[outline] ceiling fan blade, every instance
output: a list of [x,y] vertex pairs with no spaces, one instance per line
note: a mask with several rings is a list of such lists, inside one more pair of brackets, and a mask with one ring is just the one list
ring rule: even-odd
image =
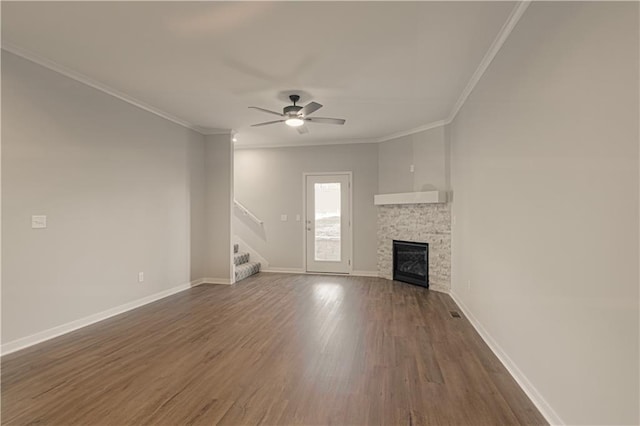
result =
[[283,114],[275,111],[268,110],[263,108],[252,106],[251,106],[248,108],[255,109],[268,113],[280,116],[284,116]]
[[298,114],[306,117],[324,106],[320,104],[315,102],[310,102],[310,103],[303,107],[298,113]]
[[313,117],[315,118],[305,118],[305,121],[313,122],[314,123],[329,124],[344,125],[346,121],[345,119],[329,118],[317,117]]
[[304,125],[297,127],[296,128],[299,134],[304,134],[309,133],[309,129]]
[[284,122],[286,120],[274,120],[276,121],[272,121],[255,124],[251,125],[251,127],[255,127],[267,125]]

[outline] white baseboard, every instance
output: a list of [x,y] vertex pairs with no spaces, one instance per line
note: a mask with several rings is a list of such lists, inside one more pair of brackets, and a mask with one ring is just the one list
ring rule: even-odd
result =
[[350,273],[351,276],[372,277],[379,277],[378,271],[357,271],[355,270]]
[[0,354],[3,356],[34,345],[68,333],[114,316],[156,301],[204,283],[203,279],[199,279],[144,297],[89,316],[60,325],[1,345]]
[[550,425],[563,425],[565,424],[560,417],[510,357],[506,353],[481,324],[456,294],[453,290],[449,290],[449,294],[461,310],[481,337],[523,390],[545,418]]
[[202,278],[190,282],[191,287],[194,287],[202,284],[205,283],[204,279]]
[[279,273],[298,274],[304,274],[307,272],[300,268],[269,268],[261,270],[261,272]]
[[235,282],[228,278],[212,278],[206,277],[208,278],[202,278],[200,284],[212,284],[227,285],[231,285]]
[[268,268],[260,271],[262,272],[277,273],[300,274],[327,275],[351,276],[372,277],[378,277],[378,271],[353,271],[348,274],[341,274],[321,273],[315,272],[309,273],[303,269],[299,268]]

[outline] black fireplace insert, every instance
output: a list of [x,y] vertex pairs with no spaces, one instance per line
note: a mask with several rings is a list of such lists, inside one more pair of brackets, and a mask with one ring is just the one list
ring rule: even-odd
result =
[[428,244],[424,243],[393,240],[393,279],[396,280],[429,288],[428,257]]

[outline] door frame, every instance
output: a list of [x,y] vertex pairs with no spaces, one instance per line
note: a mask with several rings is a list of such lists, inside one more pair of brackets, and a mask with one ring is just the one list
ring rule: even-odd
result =
[[[307,213],[306,209],[307,205],[307,176],[313,176],[342,175],[347,175],[349,184],[348,187],[349,219],[348,233],[349,241],[347,251],[349,258],[348,267],[348,271],[346,274],[351,275],[353,271],[353,191],[353,173],[350,171],[338,171],[336,172],[303,172],[302,181],[302,197],[303,211],[301,224],[303,249],[303,267],[304,273],[311,273],[307,271],[307,244],[306,219]],[[327,273],[311,272],[314,274],[339,275],[346,275],[343,273]]]

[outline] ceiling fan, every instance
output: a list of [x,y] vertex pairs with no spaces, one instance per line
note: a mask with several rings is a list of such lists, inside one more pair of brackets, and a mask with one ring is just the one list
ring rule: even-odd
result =
[[283,108],[283,112],[281,113],[258,107],[250,106],[249,108],[255,109],[282,117],[282,119],[278,120],[260,123],[251,125],[254,127],[279,123],[283,122],[289,126],[296,128],[301,135],[310,131],[303,125],[307,122],[325,124],[330,124],[343,125],[347,121],[343,119],[316,117],[307,117],[322,107],[320,103],[311,102],[303,107],[295,104],[300,100],[300,95],[290,95],[289,98],[293,104]]

